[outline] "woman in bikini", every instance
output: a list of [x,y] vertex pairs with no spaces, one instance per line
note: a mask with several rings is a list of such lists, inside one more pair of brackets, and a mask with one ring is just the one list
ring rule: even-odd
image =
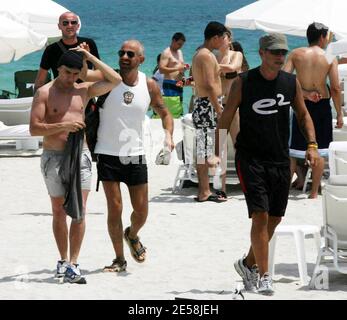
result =
[[[223,99],[222,103],[224,107],[225,106],[229,93],[232,83],[239,73],[243,71],[242,69],[243,63],[243,56],[242,52],[237,51],[233,50],[232,43],[232,36],[231,32],[227,32],[227,36],[225,38],[223,46],[218,50],[216,57],[220,67],[220,74],[222,86],[222,91]],[[233,120],[230,127],[230,133],[232,140],[233,144],[235,144],[237,135],[239,131],[239,115],[237,111]],[[215,192],[220,196],[227,198],[226,192],[226,174],[222,174],[222,190]]]

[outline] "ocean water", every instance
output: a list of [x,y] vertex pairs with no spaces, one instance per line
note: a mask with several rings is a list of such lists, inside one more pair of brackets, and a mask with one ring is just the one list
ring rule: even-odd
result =
[[[203,32],[206,25],[209,21],[214,20],[224,23],[226,14],[255,1],[252,0],[176,0],[172,1],[164,0],[57,0],[56,2],[79,15],[82,21],[81,36],[89,37],[94,39],[98,47],[101,59],[113,67],[118,67],[118,60],[117,51],[124,40],[132,38],[140,40],[145,45],[145,60],[140,69],[150,77],[155,66],[157,55],[170,44],[172,35],[176,32],[183,32],[187,40],[182,50],[186,62],[190,64],[196,48],[203,43]],[[31,69],[38,69],[43,50],[27,55],[18,61],[7,64],[0,64],[0,89],[14,91],[14,72],[18,70]],[[258,39],[264,33],[260,30],[253,31],[237,29],[232,29],[234,38],[242,44],[248,61],[251,67],[257,66],[260,62],[258,54]],[[297,37],[288,37],[289,46],[293,48],[306,45],[305,39]],[[184,101],[186,110],[191,93],[191,88],[186,88],[184,92]]]

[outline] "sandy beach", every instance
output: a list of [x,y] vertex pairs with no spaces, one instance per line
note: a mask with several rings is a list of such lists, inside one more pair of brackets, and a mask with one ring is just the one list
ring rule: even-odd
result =
[[[49,199],[40,171],[40,157],[0,157],[0,164],[0,257],[1,261],[0,276],[0,299],[140,299],[172,300],[176,297],[192,299],[229,300],[233,299],[233,290],[242,283],[233,266],[233,262],[238,259],[248,250],[250,225],[244,197],[238,184],[228,186],[229,200],[225,203],[197,203],[193,199],[197,191],[196,187],[184,188],[179,194],[172,194],[172,189],[179,162],[174,154],[169,166],[158,166],[153,163],[159,148],[162,135],[159,121],[151,120],[151,129],[153,141],[152,159],[149,159],[149,215],[147,223],[140,234],[141,240],[148,249],[147,260],[144,264],[138,264],[132,258],[127,247],[125,249],[128,266],[127,273],[102,273],[102,268],[115,258],[107,230],[106,200],[101,186],[100,192],[95,192],[96,178],[96,168],[93,162],[93,189],[88,200],[87,229],[79,260],[81,268],[87,279],[87,285],[59,284],[53,279],[58,253],[51,229],[52,218]],[[300,285],[294,239],[290,237],[280,237],[277,243],[275,256],[276,270],[274,285],[276,291],[274,297],[267,297],[256,294],[245,293],[245,299],[346,299],[347,276],[333,272],[329,272],[329,290],[313,290]],[[322,205],[321,196],[316,200],[309,200],[306,195],[298,191],[291,191],[286,215],[282,224],[305,224],[322,225]],[[313,239],[306,239],[305,245],[308,274],[312,275],[317,252]],[[123,226],[128,226],[131,209],[127,188],[122,184],[123,204]],[[175,121],[175,143],[182,137],[179,121]]]

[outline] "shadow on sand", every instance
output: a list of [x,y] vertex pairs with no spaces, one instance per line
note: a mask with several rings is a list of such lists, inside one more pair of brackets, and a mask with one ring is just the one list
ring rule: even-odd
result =
[[[26,212],[22,213],[14,213],[14,215],[21,215],[25,216],[23,215],[38,216],[52,216],[52,213],[38,212]],[[87,215],[104,215],[104,213],[98,212],[88,212]]]
[[[6,283],[17,282],[25,284],[34,283],[41,283],[56,284],[60,281],[54,278],[55,270],[43,269],[39,270],[25,273],[20,273],[0,278],[0,283]],[[103,269],[100,268],[92,271],[82,269],[82,274],[85,276],[96,274],[104,274]],[[117,276],[126,277],[132,273],[127,272],[117,273]],[[45,278],[37,276],[41,276],[42,275],[50,275]]]

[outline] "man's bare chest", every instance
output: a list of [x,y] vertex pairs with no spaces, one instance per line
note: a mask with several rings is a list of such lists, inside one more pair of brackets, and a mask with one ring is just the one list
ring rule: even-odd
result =
[[83,116],[84,112],[85,98],[80,95],[56,95],[52,94],[48,99],[46,106],[46,116],[50,118],[60,119],[69,118],[72,116],[76,117]]

